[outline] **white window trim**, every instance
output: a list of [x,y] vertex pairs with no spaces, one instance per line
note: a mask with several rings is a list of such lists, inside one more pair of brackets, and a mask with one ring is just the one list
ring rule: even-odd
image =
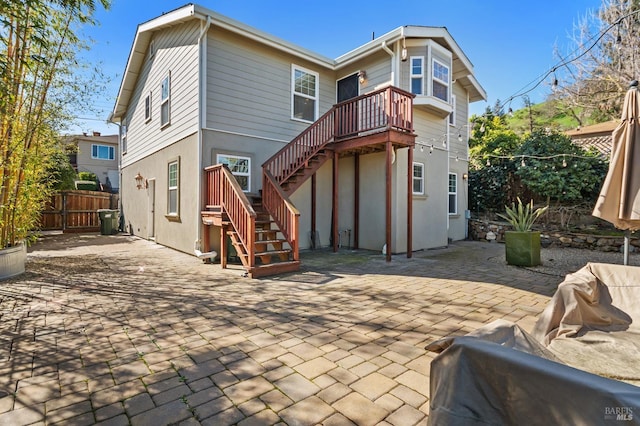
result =
[[[96,160],[109,161],[114,161],[115,159],[115,149],[113,146],[104,144],[91,144],[91,158]],[[98,156],[94,155],[94,147],[106,147],[108,148],[109,158],[102,158]],[[113,152],[113,156],[109,155]]]
[[145,105],[144,109],[145,113],[145,123],[147,123],[151,121],[152,113],[152,91],[149,91],[148,95],[145,98]]
[[[180,207],[180,163],[179,159],[175,159],[167,162],[167,217],[179,217]],[[170,186],[170,169],[173,164],[176,164],[177,168],[177,186]],[[171,211],[170,194],[172,190],[176,190],[176,211],[174,212]]]
[[[161,129],[171,124],[171,101],[170,103],[171,97],[171,73],[169,72],[162,80],[161,84],[160,93],[161,98],[160,113],[160,121]],[[165,103],[168,104],[167,109],[168,109],[167,116],[167,120],[164,124],[162,121],[162,109]],[[168,90],[168,94],[166,99],[162,99],[163,93],[162,87],[167,80]]]
[[[448,202],[451,195],[455,196],[454,208],[454,212],[449,212],[450,217],[458,214],[458,208],[457,210],[458,204],[458,192],[457,190],[458,188],[457,173],[450,173],[452,172],[448,173],[447,185],[448,195]],[[455,187],[456,191],[451,193],[450,188],[450,182],[451,176],[455,176]],[[449,202],[448,205],[448,209],[449,211],[450,204]]]
[[[320,82],[319,73],[313,71],[303,67],[293,64],[292,63],[291,74],[291,119],[297,121],[308,123],[312,123],[318,119],[319,103]],[[296,70],[304,72],[315,76],[316,82],[316,86],[315,91],[316,95],[314,97],[301,93],[295,92],[295,72]],[[295,117],[294,112],[295,95],[299,96],[314,100],[314,120],[312,121],[302,119]]]
[[436,97],[433,91],[433,81],[436,81],[446,86],[447,88],[447,99],[444,101],[448,103],[451,97],[450,89],[450,85],[449,81],[445,81],[440,79],[435,76],[435,65],[436,63],[447,69],[447,74],[451,79],[451,70],[449,66],[435,58],[432,58],[432,64],[431,77],[432,81],[431,96]]
[[[422,79],[422,81],[420,89],[420,93],[414,93],[417,95],[421,96],[425,94],[424,85],[425,66],[424,68],[425,61],[423,56],[412,56],[409,58],[410,76],[410,86],[409,88],[411,92],[413,88],[413,80],[418,78]],[[413,74],[413,62],[414,58],[420,60],[421,66],[421,74]]]
[[[412,194],[415,195],[424,195],[425,193],[425,167],[424,163],[418,162],[413,162],[412,169]],[[414,184],[417,178],[415,175],[415,166],[417,165],[421,166],[422,174],[420,178],[421,187],[421,191],[419,192],[415,192],[414,188],[416,188]]]
[[456,99],[456,95],[452,94],[450,95],[451,99],[452,112],[450,113],[449,120],[449,125],[455,127],[456,125],[456,120],[457,116],[456,111],[457,106],[456,104],[457,100]]
[[248,173],[232,172],[232,174],[240,176],[247,176],[247,189],[242,191],[247,193],[251,192],[251,159],[250,157],[233,154],[228,154],[220,153],[216,155],[216,164],[221,164],[221,157],[240,159],[248,161],[248,167],[249,171]]

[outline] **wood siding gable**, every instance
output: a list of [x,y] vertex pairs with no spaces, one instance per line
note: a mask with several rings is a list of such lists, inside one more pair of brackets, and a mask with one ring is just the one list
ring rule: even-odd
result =
[[[199,91],[199,58],[198,35],[200,28],[200,21],[193,21],[188,23],[177,25],[158,32],[153,37],[154,53],[148,52],[136,84],[126,116],[127,122],[127,151],[121,164],[125,167],[198,131]],[[170,124],[162,127],[160,123],[161,93],[162,80],[170,73],[171,82],[170,99]],[[145,99],[151,94],[151,120],[145,120]]]

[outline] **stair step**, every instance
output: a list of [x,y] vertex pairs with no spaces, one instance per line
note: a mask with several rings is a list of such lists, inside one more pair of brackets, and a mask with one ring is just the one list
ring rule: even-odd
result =
[[272,257],[277,255],[280,261],[288,261],[291,250],[289,249],[283,249],[281,250],[276,250],[259,252],[255,253],[256,258],[259,258],[263,265],[270,264],[272,263]]
[[249,276],[252,278],[257,278],[291,272],[299,271],[300,267],[300,261],[285,261],[287,262],[271,263],[273,264],[255,266],[250,272],[249,270]]
[[254,242],[257,252],[268,252],[268,245],[271,244],[274,248],[274,250],[278,251],[282,250],[282,246],[287,241],[283,239],[272,239],[268,240],[259,240]]

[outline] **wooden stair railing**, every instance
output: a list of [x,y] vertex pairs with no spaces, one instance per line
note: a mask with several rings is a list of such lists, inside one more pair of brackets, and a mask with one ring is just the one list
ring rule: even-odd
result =
[[290,201],[269,170],[263,168],[262,202],[263,206],[273,219],[283,235],[291,247],[294,262],[299,260],[299,219],[300,213]]
[[247,197],[231,172],[226,165],[219,164],[205,168],[209,188],[207,199],[207,208],[214,209],[219,206],[221,214],[225,214],[235,230],[237,238],[235,242],[241,246],[237,253],[246,269],[251,272],[255,266],[255,245],[256,213]]

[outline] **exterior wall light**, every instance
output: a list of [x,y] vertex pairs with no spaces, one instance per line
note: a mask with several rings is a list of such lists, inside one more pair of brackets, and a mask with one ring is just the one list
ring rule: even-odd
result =
[[360,84],[364,84],[366,80],[366,71],[362,70],[358,72],[358,76]]
[[134,178],[136,182],[136,185],[137,189],[141,189],[145,188],[145,190],[148,186],[148,184],[147,182],[142,175],[141,175],[139,171]]

